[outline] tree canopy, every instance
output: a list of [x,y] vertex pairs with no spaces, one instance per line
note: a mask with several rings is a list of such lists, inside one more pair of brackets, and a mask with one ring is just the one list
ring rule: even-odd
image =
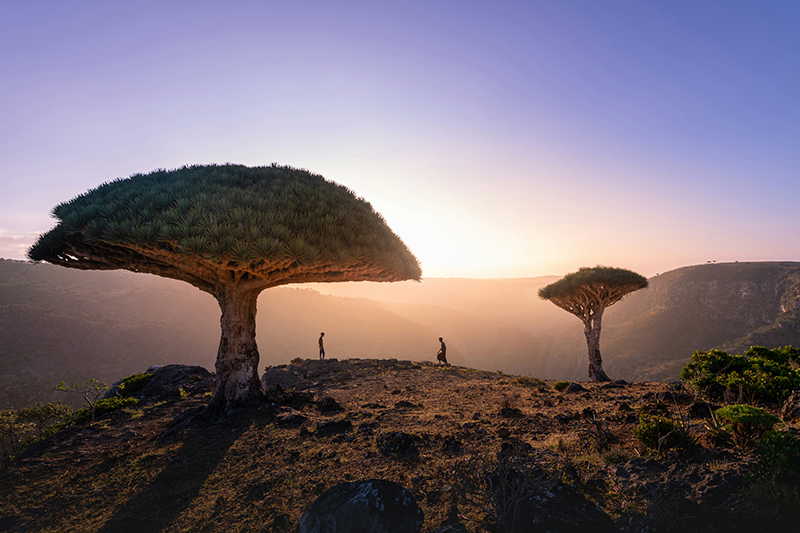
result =
[[595,267],[582,267],[576,272],[568,274],[561,279],[540,289],[538,293],[540,298],[548,300],[565,310],[580,317],[585,315],[599,306],[607,307],[617,302],[628,293],[649,286],[646,278],[627,269],[612,267],[597,266]]
[[370,204],[345,187],[304,170],[275,165],[253,168],[229,165],[188,166],[172,171],[158,170],[108,182],[52,209],[58,225],[40,237],[28,253],[30,258],[69,267],[89,269],[127,269],[185,280],[208,292],[218,276],[223,284],[233,278],[265,287],[296,282],[370,280],[382,282],[421,278],[419,263]]

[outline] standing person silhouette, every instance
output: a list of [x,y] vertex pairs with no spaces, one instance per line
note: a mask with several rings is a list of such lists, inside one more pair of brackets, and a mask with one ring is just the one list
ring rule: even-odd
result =
[[450,366],[446,358],[446,346],[444,341],[442,337],[438,337],[441,344],[440,350],[437,353],[437,360],[447,366]]
[[319,345],[319,358],[320,360],[324,360],[325,356],[325,351],[324,347],[323,338],[325,334],[324,332],[321,332],[318,343]]

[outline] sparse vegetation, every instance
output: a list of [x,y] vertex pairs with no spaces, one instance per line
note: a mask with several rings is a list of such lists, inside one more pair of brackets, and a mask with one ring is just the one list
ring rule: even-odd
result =
[[697,351],[693,353],[689,361],[680,373],[681,379],[688,381],[692,387],[714,400],[726,399],[726,395],[740,401],[763,402],[781,402],[786,400],[793,390],[800,389],[800,371],[797,364],[800,359],[800,349],[788,346],[782,348],[770,349],[759,346],[753,346],[742,355],[732,355],[720,350]]
[[790,530],[795,528],[800,518],[800,440],[787,432],[768,430],[757,442],[754,449],[757,459],[751,466],[748,481],[742,492],[742,508],[739,515],[744,530],[754,531],[767,529],[776,530]]
[[520,525],[526,502],[534,498],[540,498],[556,485],[557,474],[546,470],[528,458],[509,454],[498,454],[494,456],[485,453],[475,452],[464,456],[454,464],[451,479],[458,500],[475,507],[484,513],[490,524],[505,532],[521,531]]
[[82,408],[75,411],[74,416],[74,420],[79,423],[89,420],[93,420],[108,413],[125,407],[138,405],[139,400],[135,398],[124,398],[116,397],[114,398],[97,400],[92,409],[86,408]]
[[762,409],[749,405],[735,404],[718,409],[715,413],[717,418],[729,423],[735,444],[742,447],[746,447],[752,444],[762,435],[767,431],[771,429],[779,422],[778,418]]
[[643,413],[639,418],[639,424],[633,431],[634,436],[638,439],[640,443],[648,449],[656,453],[669,449],[679,448],[684,449],[692,445],[692,437],[684,426],[670,418],[657,415],[651,415]]
[[[693,446],[694,438],[705,433],[701,422],[690,426],[678,403],[671,407],[666,399],[677,393],[662,383],[635,383],[601,389],[590,395],[540,393],[530,378],[479,371],[442,373],[431,363],[379,360],[330,361],[302,360],[296,368],[275,369],[301,377],[296,387],[274,388],[268,403],[227,416],[222,424],[211,420],[174,429],[181,415],[204,407],[203,392],[212,390],[210,379],[199,388],[189,379],[177,381],[159,397],[115,398],[110,410],[89,425],[89,408],[82,409],[84,422],[64,428],[59,434],[19,453],[0,472],[0,523],[14,533],[26,530],[9,524],[12,519],[31,530],[80,532],[111,528],[121,530],[130,516],[142,517],[137,528],[168,533],[195,531],[292,531],[300,514],[319,494],[337,483],[375,477],[395,481],[410,490],[425,513],[424,532],[458,521],[472,532],[520,531],[519,521],[532,506],[553,505],[570,515],[598,504],[622,533],[656,530],[666,520],[674,528],[702,531],[706,519],[733,532],[747,518],[711,503],[707,513],[698,516],[690,486],[713,502],[748,496],[764,508],[751,510],[766,520],[792,513],[798,448],[790,434],[767,432],[751,452]],[[752,473],[742,494],[740,474],[753,458]],[[58,507],[49,504],[53,494],[62,494],[67,483],[71,491]],[[332,398],[343,410],[320,410],[324,398]],[[513,401],[516,416],[503,416],[499,406]],[[92,478],[91,487],[77,481]],[[107,407],[99,400],[98,414]],[[639,424],[631,418],[639,411]]]
[[713,445],[727,446],[733,444],[733,436],[730,430],[730,426],[720,419],[713,410],[710,417],[704,423],[707,433],[706,432],[707,437]]
[[70,418],[73,412],[72,408],[61,402],[53,402],[46,404],[39,403],[19,409],[0,410],[0,459],[9,455],[19,453],[38,438],[45,438],[61,427],[60,423]]
[[53,389],[58,391],[78,394],[82,396],[88,405],[88,412],[91,416],[91,420],[95,418],[98,399],[109,387],[105,384],[93,378],[82,385],[66,385],[63,381]]
[[127,397],[143,389],[148,382],[154,377],[155,373],[149,372],[151,373],[141,373],[132,375],[122,380],[120,384],[117,387],[117,393],[122,397]]
[[553,389],[559,392],[563,392],[564,391],[568,388],[571,383],[570,381],[562,380],[558,381],[556,381],[553,385]]

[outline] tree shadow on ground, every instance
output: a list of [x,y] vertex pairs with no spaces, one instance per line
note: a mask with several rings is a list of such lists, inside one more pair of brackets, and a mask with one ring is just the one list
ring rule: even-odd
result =
[[183,437],[184,441],[183,445],[173,458],[149,484],[138,494],[117,508],[113,516],[99,529],[97,533],[134,533],[163,531],[175,519],[190,506],[199,493],[205,482],[224,458],[228,451],[246,430],[249,424],[241,420],[236,423],[230,424],[225,423],[213,424],[206,422]]

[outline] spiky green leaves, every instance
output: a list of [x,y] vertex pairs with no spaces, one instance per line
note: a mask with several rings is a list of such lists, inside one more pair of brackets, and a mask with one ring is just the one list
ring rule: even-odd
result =
[[59,222],[55,228],[42,236],[29,252],[29,258],[62,264],[98,261],[111,250],[125,255],[144,256],[149,261],[176,262],[174,258],[186,257],[213,270],[247,271],[257,276],[269,276],[271,271],[314,266],[316,282],[323,271],[371,269],[374,279],[418,279],[421,274],[417,260],[366,201],[356,197],[350,190],[304,170],[275,166],[250,168],[238,165],[186,167],[172,171],[157,171],[107,183],[55,208],[52,212]]

